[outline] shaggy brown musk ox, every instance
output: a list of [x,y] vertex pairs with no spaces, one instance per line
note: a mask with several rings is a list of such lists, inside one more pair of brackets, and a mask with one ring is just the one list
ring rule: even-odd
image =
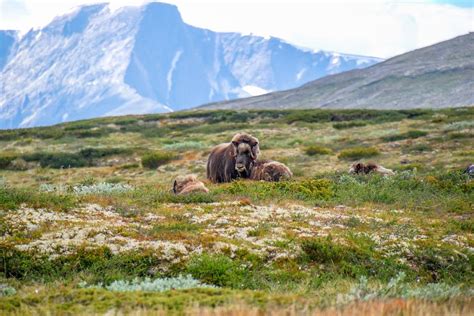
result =
[[354,174],[361,174],[378,173],[384,176],[390,176],[395,174],[392,169],[388,169],[374,163],[369,163],[365,164],[360,162],[356,163],[355,163],[349,168],[349,173]]
[[209,156],[207,164],[207,178],[215,183],[228,182],[239,177],[248,178],[253,164],[258,157],[259,151],[259,142],[257,138],[245,133],[237,133],[232,139],[230,143],[221,144],[213,148]]
[[273,182],[277,182],[281,180],[286,180],[290,179],[293,175],[291,171],[287,166],[282,163],[276,161],[266,160],[261,160],[255,162],[251,170],[250,179],[255,180],[261,180]]
[[177,177],[174,182],[173,187],[173,191],[175,194],[182,195],[195,192],[199,192],[208,193],[209,191],[201,181],[197,180],[197,178],[195,175],[191,174],[192,175],[181,176]]

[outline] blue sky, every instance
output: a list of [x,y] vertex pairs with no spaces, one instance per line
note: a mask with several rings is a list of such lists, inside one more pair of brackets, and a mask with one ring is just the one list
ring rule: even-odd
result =
[[461,7],[468,8],[472,8],[474,5],[474,0],[433,0],[433,3],[440,4],[448,4]]
[[[230,31],[256,35],[280,37],[294,44],[312,49],[319,49],[387,58],[411,50],[436,43],[474,30],[474,0],[295,0],[163,0],[177,5],[185,21],[190,24],[218,31]],[[18,29],[25,32],[31,28],[47,24],[55,16],[69,12],[74,6],[107,1],[87,0],[0,0],[0,29]],[[143,4],[143,0],[110,0],[113,9],[126,5]]]

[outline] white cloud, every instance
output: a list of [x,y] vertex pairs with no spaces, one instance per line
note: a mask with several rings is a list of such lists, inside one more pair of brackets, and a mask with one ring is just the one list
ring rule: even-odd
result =
[[[355,54],[388,57],[454,37],[474,30],[474,9],[464,8],[443,4],[430,3],[426,1],[386,1],[366,0],[362,1],[272,0],[170,0],[165,2],[177,4],[186,23],[218,31],[234,31],[259,35],[280,37],[295,44],[315,49],[323,49]],[[26,30],[33,26],[44,25],[55,16],[69,10],[73,6],[80,4],[98,2],[89,0],[73,0],[69,1],[51,0],[0,0],[1,6],[0,28],[12,28]],[[4,10],[4,3],[23,4],[24,11],[19,12]],[[111,0],[114,6],[118,6],[142,3],[142,1],[122,0]]]

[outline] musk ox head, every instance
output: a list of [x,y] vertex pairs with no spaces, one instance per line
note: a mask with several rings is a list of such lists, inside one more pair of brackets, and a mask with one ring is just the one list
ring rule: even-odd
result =
[[240,176],[247,177],[249,176],[253,164],[256,160],[260,152],[259,147],[259,143],[258,139],[248,134],[244,133],[237,133],[233,138],[231,142],[234,151],[235,159],[235,169],[239,174]]
[[197,180],[197,179],[196,175],[190,174],[192,175],[181,176],[177,177],[174,182],[173,187],[173,192],[176,194],[185,194],[195,192],[205,192],[205,193],[209,192],[209,191],[201,181]]
[[360,174],[364,172],[365,165],[362,163],[359,162],[357,163],[352,164],[350,168],[349,169],[349,173],[354,174]]

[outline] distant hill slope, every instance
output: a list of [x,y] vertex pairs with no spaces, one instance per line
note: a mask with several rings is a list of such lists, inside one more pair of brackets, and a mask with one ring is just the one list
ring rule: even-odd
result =
[[300,108],[359,108],[382,109],[435,108],[467,106],[474,106],[474,33],[470,33],[434,45],[403,54],[364,69],[351,71],[329,76],[313,81],[295,89],[272,93],[256,97],[212,104],[202,107],[209,109],[256,109],[271,108],[275,109]]
[[81,7],[71,13],[56,18],[42,29],[32,30],[20,39],[13,32],[0,31],[0,128],[9,128],[47,125],[68,121],[101,116],[163,112],[188,108],[206,103],[245,97],[278,90],[293,88],[320,77],[352,69],[365,67],[381,61],[377,58],[347,55],[329,52],[304,50],[276,38],[266,38],[255,36],[246,36],[236,33],[219,33],[185,24],[176,6],[160,3],[151,3],[141,6],[124,7],[114,11],[106,3]]

